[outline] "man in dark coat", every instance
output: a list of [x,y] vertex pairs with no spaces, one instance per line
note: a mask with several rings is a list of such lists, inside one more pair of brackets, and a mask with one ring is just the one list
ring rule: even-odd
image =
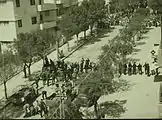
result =
[[147,76],[150,76],[150,66],[148,62],[147,65]]
[[88,58],[85,62],[85,65],[84,67],[86,74],[89,67],[90,60]]
[[143,72],[142,71],[142,65],[139,63],[137,67],[138,67],[138,72],[141,76]]
[[123,72],[125,76],[127,73],[127,65],[126,62],[123,66]]
[[132,75],[132,66],[131,62],[129,62],[128,67],[128,75]]
[[80,64],[80,72],[83,72],[84,61],[83,57]]
[[119,66],[119,73],[121,77],[122,74],[122,63],[120,61]]
[[133,74],[136,75],[136,66],[137,68],[135,61],[133,64]]

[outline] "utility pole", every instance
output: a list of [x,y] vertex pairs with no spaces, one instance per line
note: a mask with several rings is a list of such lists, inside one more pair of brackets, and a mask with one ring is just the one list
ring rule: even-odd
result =
[[3,75],[4,79],[3,77],[4,81],[3,79],[4,87],[5,92],[4,90],[5,94],[5,98],[7,99],[8,98],[7,93],[6,78],[5,74],[5,70],[4,59],[4,55],[2,51],[3,61]]
[[[57,57],[58,62],[60,60],[59,55],[59,39],[60,37],[58,33],[59,30],[57,25],[56,27],[54,27],[55,32],[53,33],[56,34],[56,45]],[[55,36],[55,35],[54,34],[54,36]]]

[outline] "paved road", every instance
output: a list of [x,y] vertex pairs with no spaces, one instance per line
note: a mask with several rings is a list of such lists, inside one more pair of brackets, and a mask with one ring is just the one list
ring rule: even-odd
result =
[[[147,118],[158,118],[158,107],[159,87],[159,83],[152,82],[154,81],[154,76],[148,77],[144,75],[134,75],[132,76],[122,75],[122,78],[129,81],[134,85],[130,91],[121,93],[117,93],[112,95],[106,96],[102,96],[99,101],[99,103],[109,100],[113,100],[117,99],[122,100],[127,100],[126,106],[128,110],[120,117],[123,118]],[[153,48],[156,52],[158,48],[159,47],[154,47],[154,44],[160,42],[160,28],[155,28],[151,30],[146,34],[145,33],[145,38],[141,41],[140,42],[145,44],[141,45],[138,45],[137,48],[141,50],[137,52],[138,53],[132,55],[131,57],[135,59],[139,59],[138,63],[139,62],[143,64],[144,62],[148,62],[151,66],[151,68],[155,68],[155,65],[152,64],[152,61],[151,57],[150,52]]]
[[84,59],[88,58],[94,62],[97,62],[98,60],[98,56],[101,55],[102,49],[101,51],[101,47],[107,44],[108,44],[108,40],[111,40],[112,39],[119,34],[119,29],[123,28],[119,26],[116,26],[114,30],[113,31],[113,32],[105,34],[103,38],[100,38],[100,41],[98,41],[92,44],[84,46],[84,47],[79,50],[78,50],[65,60],[65,61],[78,62],[78,60],[80,61],[83,56]]
[[[101,47],[109,42],[107,41],[110,40],[114,38],[115,36],[119,34],[119,29],[121,29],[121,27],[117,26],[111,33],[107,33],[105,36],[107,37],[101,38],[101,40],[93,44],[91,44],[87,45],[79,50],[78,50],[71,55],[70,57],[65,60],[66,61],[74,62],[77,61],[81,60],[82,57],[86,58],[90,58],[90,60],[97,60],[98,55],[100,55],[101,51]],[[54,92],[54,87],[52,86],[46,90],[52,94],[53,90]],[[37,115],[35,116],[31,116],[33,117],[27,118],[30,119],[39,118],[41,116]],[[23,116],[22,116],[17,119],[23,119]],[[41,95],[38,99],[39,100],[41,99]],[[45,89],[47,89],[46,87]]]

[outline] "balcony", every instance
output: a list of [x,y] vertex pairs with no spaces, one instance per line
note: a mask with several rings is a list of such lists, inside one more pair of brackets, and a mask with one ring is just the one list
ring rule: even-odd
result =
[[42,5],[38,5],[37,8],[39,12],[43,11],[56,9],[56,4],[44,4]]
[[40,24],[40,28],[41,30],[51,28],[56,26],[56,21],[52,21],[48,22],[45,22]]

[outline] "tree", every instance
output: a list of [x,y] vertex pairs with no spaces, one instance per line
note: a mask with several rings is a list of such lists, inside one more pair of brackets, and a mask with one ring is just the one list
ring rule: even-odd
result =
[[16,55],[13,54],[12,51],[4,51],[4,53],[1,53],[0,56],[0,62],[1,60],[0,65],[0,79],[1,77],[0,81],[3,82],[4,86],[5,97],[6,99],[8,98],[7,91],[7,81],[13,76],[15,72],[18,72],[14,70],[16,69],[14,68],[16,68],[18,64],[17,62]]
[[87,0],[83,0],[83,1],[79,7],[78,8],[81,12],[81,13],[78,19],[80,20],[80,25],[79,23],[80,27],[79,27],[83,32],[84,30],[84,39],[86,39],[86,30],[90,29],[89,28],[88,14],[87,14],[89,9],[89,5]]
[[25,67],[24,72],[25,75],[26,67],[28,68],[28,72],[29,76],[31,75],[31,71],[30,68],[32,63],[32,59],[36,54],[37,53],[36,50],[37,48],[34,47],[36,39],[36,37],[32,34],[34,33],[20,33],[17,37],[17,39],[15,41],[15,46],[19,54],[20,58],[23,62],[24,64],[24,69]]
[[94,24],[98,22],[98,21],[103,19],[104,17],[105,19],[107,8],[105,4],[105,0],[89,0],[88,5],[89,6],[88,11],[88,19],[90,27],[91,33],[92,36],[92,31]]

